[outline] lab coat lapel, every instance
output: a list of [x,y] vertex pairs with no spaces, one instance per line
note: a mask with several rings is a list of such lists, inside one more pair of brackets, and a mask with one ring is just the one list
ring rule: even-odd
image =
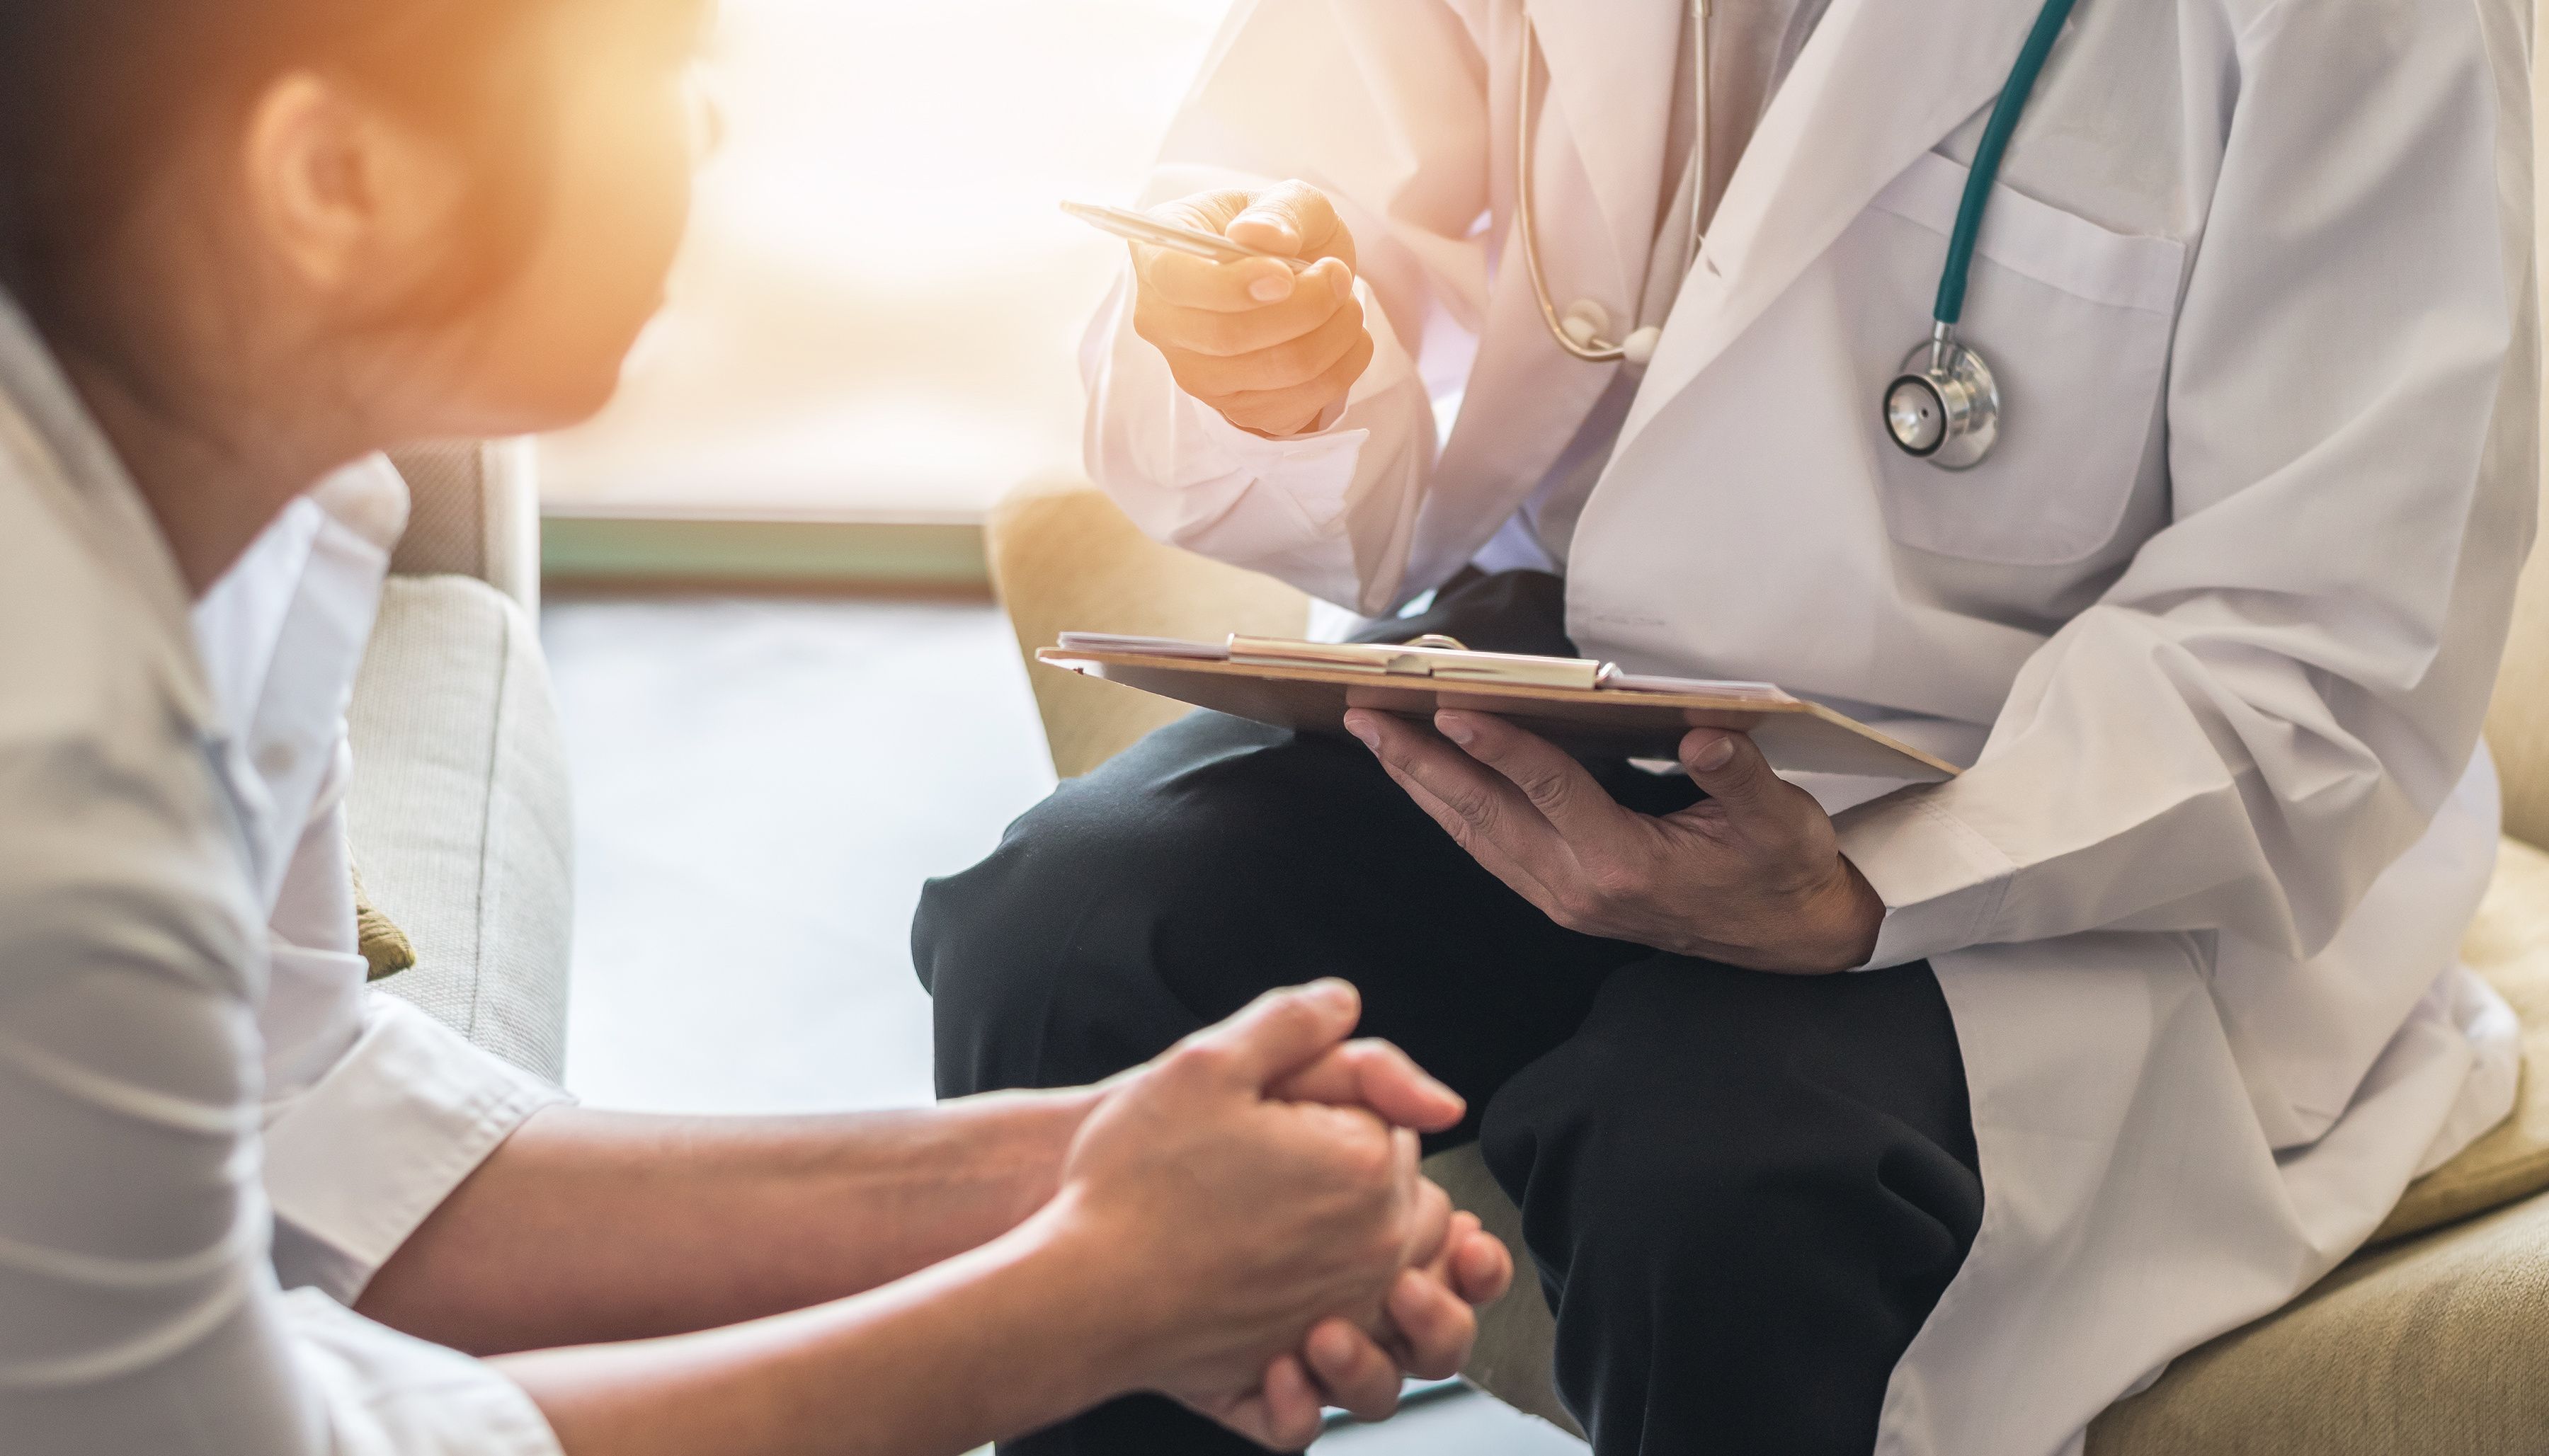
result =
[[[1865,206],[1916,159],[1995,100],[2039,10],[2036,0],[1835,0],[1753,136],[1714,218],[1701,262],[1690,276],[1621,438],[1620,459],[1658,410],[1693,380],[1834,242]],[[1904,319],[1905,348],[1927,333],[1928,318]]]
[[[1675,74],[1687,0],[1540,0],[1526,6],[1548,63],[1544,106],[1559,113],[1596,197],[1610,244],[1612,275],[1597,281],[1605,301],[1635,311],[1657,222]],[[1563,235],[1562,223],[1544,223],[1553,235]]]

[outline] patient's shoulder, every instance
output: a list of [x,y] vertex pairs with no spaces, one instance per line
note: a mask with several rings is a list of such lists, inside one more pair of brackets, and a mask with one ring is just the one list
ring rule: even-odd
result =
[[36,476],[37,467],[18,451],[0,449],[0,756],[57,752],[75,744],[144,750],[190,735],[184,638],[172,639],[150,602],[114,559],[103,522],[83,516],[78,500],[55,482]]
[[213,767],[197,690],[188,688],[191,645],[116,559],[117,545],[55,483],[31,479],[25,465],[0,448],[0,985],[23,989],[33,975],[87,966],[81,948],[120,925],[132,940],[240,991],[240,968],[251,963],[254,921],[236,816]]

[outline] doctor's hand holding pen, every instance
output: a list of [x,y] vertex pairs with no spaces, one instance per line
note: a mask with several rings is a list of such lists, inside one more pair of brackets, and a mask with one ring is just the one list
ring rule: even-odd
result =
[[1346,727],[1374,753],[1385,772],[1480,864],[1558,923],[1581,933],[1757,970],[1811,975],[1864,965],[1875,950],[1886,906],[1841,849],[1833,822],[1810,793],[1779,777],[1747,734],[1694,729],[1679,746],[1681,768],[1708,797],[1674,814],[1651,818],[1620,805],[1572,756],[1493,714],[1446,710],[1435,715],[1438,735],[1388,714],[1362,710],[1347,714]]
[[[1180,387],[1241,428],[1273,438],[1312,429],[1342,401],[1372,360],[1374,345],[1355,291],[1356,251],[1353,236],[1324,194],[1304,182],[1289,181],[1252,193],[1234,189],[1198,193],[1152,210],[1160,221],[1228,238],[1276,257],[1218,262],[1174,249],[1136,243],[1133,248],[1138,294],[1133,324],[1138,335],[1161,350]],[[1285,258],[1309,263],[1296,272]]]

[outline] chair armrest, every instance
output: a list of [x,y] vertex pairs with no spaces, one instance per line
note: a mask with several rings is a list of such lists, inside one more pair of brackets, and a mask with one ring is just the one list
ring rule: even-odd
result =
[[1234,632],[1264,636],[1299,636],[1308,621],[1308,597],[1287,584],[1151,540],[1097,488],[1078,480],[1028,485],[1000,500],[987,521],[987,546],[994,584],[1015,630],[1059,775],[1070,778],[1087,773],[1157,728],[1190,711],[1183,704],[1036,664],[1033,654],[1068,629],[1219,640]]
[[2549,1425],[2549,1386],[2538,1378],[2539,1353],[2549,1339],[2549,1197],[2354,1259],[2287,1311],[2215,1340],[2178,1360],[2158,1385],[2110,1409],[2090,1430],[2088,1456],[2178,1456],[2191,1452],[2238,1453],[2242,1456],[2385,1456],[2401,1452],[2450,1452],[2457,1456],[2531,1456]]
[[554,1081],[563,1067],[573,918],[573,813],[562,730],[533,620],[486,584],[450,574],[391,581],[350,705],[348,722],[357,765],[346,811],[352,850],[377,907],[409,934],[419,952],[419,965],[382,983],[384,991],[412,1001],[484,1048]]
[[535,617],[539,606],[540,551],[536,454],[529,439],[424,446],[392,453],[392,461],[409,484],[413,504],[409,528],[393,559],[392,572],[402,576],[460,575],[484,581],[500,590]]

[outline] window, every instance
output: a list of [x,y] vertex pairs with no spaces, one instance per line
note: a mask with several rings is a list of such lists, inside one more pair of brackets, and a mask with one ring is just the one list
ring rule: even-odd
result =
[[621,396],[598,420],[543,444],[547,503],[564,513],[970,519],[1020,479],[1079,468],[1076,337],[1122,257],[1121,245],[1060,215],[1063,197],[1126,200],[1137,186],[1228,0],[724,0],[715,71],[727,118],[726,147],[702,175],[694,229],[666,310],[632,360]]

